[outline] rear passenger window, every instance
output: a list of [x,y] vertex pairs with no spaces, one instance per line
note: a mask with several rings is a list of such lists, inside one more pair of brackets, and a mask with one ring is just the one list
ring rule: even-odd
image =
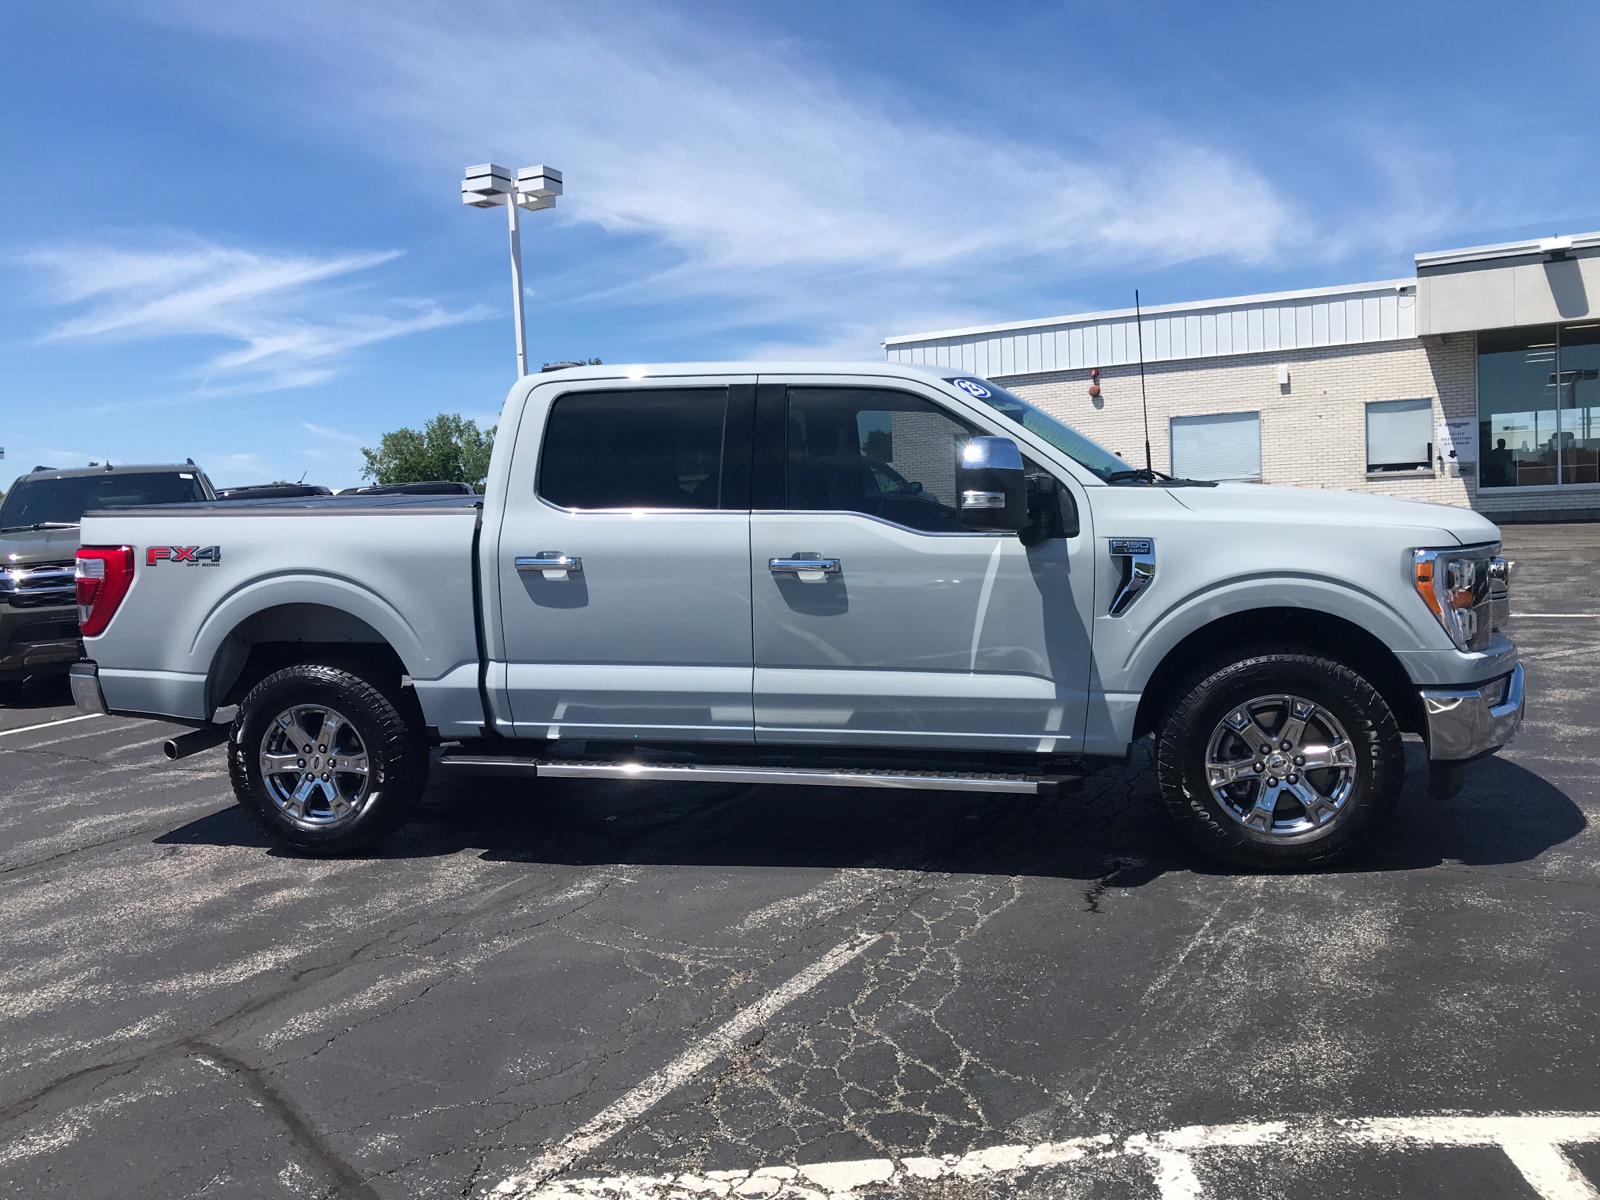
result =
[[855,511],[922,531],[963,531],[956,514],[955,471],[960,448],[976,431],[932,403],[912,395],[883,389],[794,387],[789,390],[787,449],[788,507],[792,509]]
[[578,509],[714,509],[718,508],[727,388],[693,389],[642,389],[608,392],[580,392],[562,396],[552,404],[542,451],[538,490],[541,497],[560,507]]

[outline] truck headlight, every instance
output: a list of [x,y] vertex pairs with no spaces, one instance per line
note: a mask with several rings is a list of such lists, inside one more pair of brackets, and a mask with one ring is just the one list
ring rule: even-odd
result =
[[[1510,564],[1497,557],[1499,545],[1490,545],[1447,549],[1419,549],[1414,552],[1413,572],[1416,591],[1459,650],[1476,651],[1486,649],[1494,630],[1498,626],[1495,599],[1508,607],[1506,588],[1509,584]],[[1492,580],[1501,585],[1491,591]]]

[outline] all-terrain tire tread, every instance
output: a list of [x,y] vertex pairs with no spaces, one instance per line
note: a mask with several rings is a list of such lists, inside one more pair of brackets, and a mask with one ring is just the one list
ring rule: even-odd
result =
[[[338,664],[306,663],[283,668],[259,682],[242,701],[230,733],[228,757],[230,779],[237,799],[254,824],[275,846],[306,856],[336,856],[366,849],[398,830],[414,813],[425,788],[429,763],[426,743],[414,719],[408,720],[396,698],[387,690]],[[377,762],[373,785],[382,789],[353,825],[325,836],[294,828],[280,818],[252,768],[259,731],[251,728],[263,706],[273,708],[291,703],[293,692],[333,692],[333,704],[359,723],[369,757]]]
[[[1342,663],[1305,649],[1273,646],[1226,657],[1196,671],[1178,689],[1179,697],[1156,732],[1156,775],[1163,800],[1178,825],[1202,851],[1229,864],[1256,870],[1291,870],[1323,867],[1351,854],[1389,818],[1399,798],[1404,778],[1404,749],[1397,721],[1381,694],[1359,674]],[[1363,760],[1358,766],[1358,793],[1349,803],[1356,805],[1323,837],[1294,844],[1275,845],[1249,837],[1242,825],[1212,811],[1209,794],[1200,797],[1187,768],[1193,768],[1193,738],[1209,739],[1211,728],[1197,728],[1200,711],[1214,703],[1217,696],[1256,675],[1322,675],[1326,684],[1345,693],[1350,712],[1339,716]],[[1253,687],[1290,691],[1295,685],[1262,683]]]

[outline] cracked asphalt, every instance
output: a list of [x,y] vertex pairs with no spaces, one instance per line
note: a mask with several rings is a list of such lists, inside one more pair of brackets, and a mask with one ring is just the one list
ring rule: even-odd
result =
[[[1318,1134],[1347,1118],[1600,1112],[1600,792],[1596,778],[1600,619],[1540,615],[1600,612],[1600,526],[1508,527],[1507,553],[1518,560],[1513,629],[1529,671],[1530,717],[1515,747],[1475,767],[1458,799],[1430,800],[1416,743],[1403,807],[1376,849],[1335,872],[1277,878],[1215,870],[1175,836],[1157,802],[1148,750],[1091,777],[1081,794],[1048,800],[817,789],[435,778],[421,819],[366,858],[308,862],[269,851],[231,800],[221,749],[169,764],[158,748],[171,727],[123,718],[76,721],[59,684],[33,687],[0,717],[0,1195],[482,1197],[561,1147],[584,1146],[544,1186],[644,1194],[631,1180],[693,1177],[711,1193],[768,1194],[742,1171],[871,1160],[901,1164],[893,1181],[859,1184],[857,1195],[1580,1196],[1600,1182],[1600,1143],[1567,1146],[1573,1191],[1543,1193],[1494,1146],[1355,1143]],[[1197,1158],[1194,1187],[1132,1147],[1153,1131],[1280,1121],[1299,1139]],[[1112,1150],[1059,1152],[1048,1170],[916,1173],[903,1164],[1073,1139]]]

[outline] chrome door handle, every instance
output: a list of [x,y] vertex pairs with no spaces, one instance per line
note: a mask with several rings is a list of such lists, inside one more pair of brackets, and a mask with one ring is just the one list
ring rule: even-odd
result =
[[836,558],[822,558],[769,558],[769,570],[775,573],[792,572],[801,572],[840,573],[842,563]]
[[582,573],[582,559],[564,553],[546,551],[533,556],[519,556],[514,559],[515,568],[520,572],[540,571],[547,580],[563,580],[569,578],[569,573]]

